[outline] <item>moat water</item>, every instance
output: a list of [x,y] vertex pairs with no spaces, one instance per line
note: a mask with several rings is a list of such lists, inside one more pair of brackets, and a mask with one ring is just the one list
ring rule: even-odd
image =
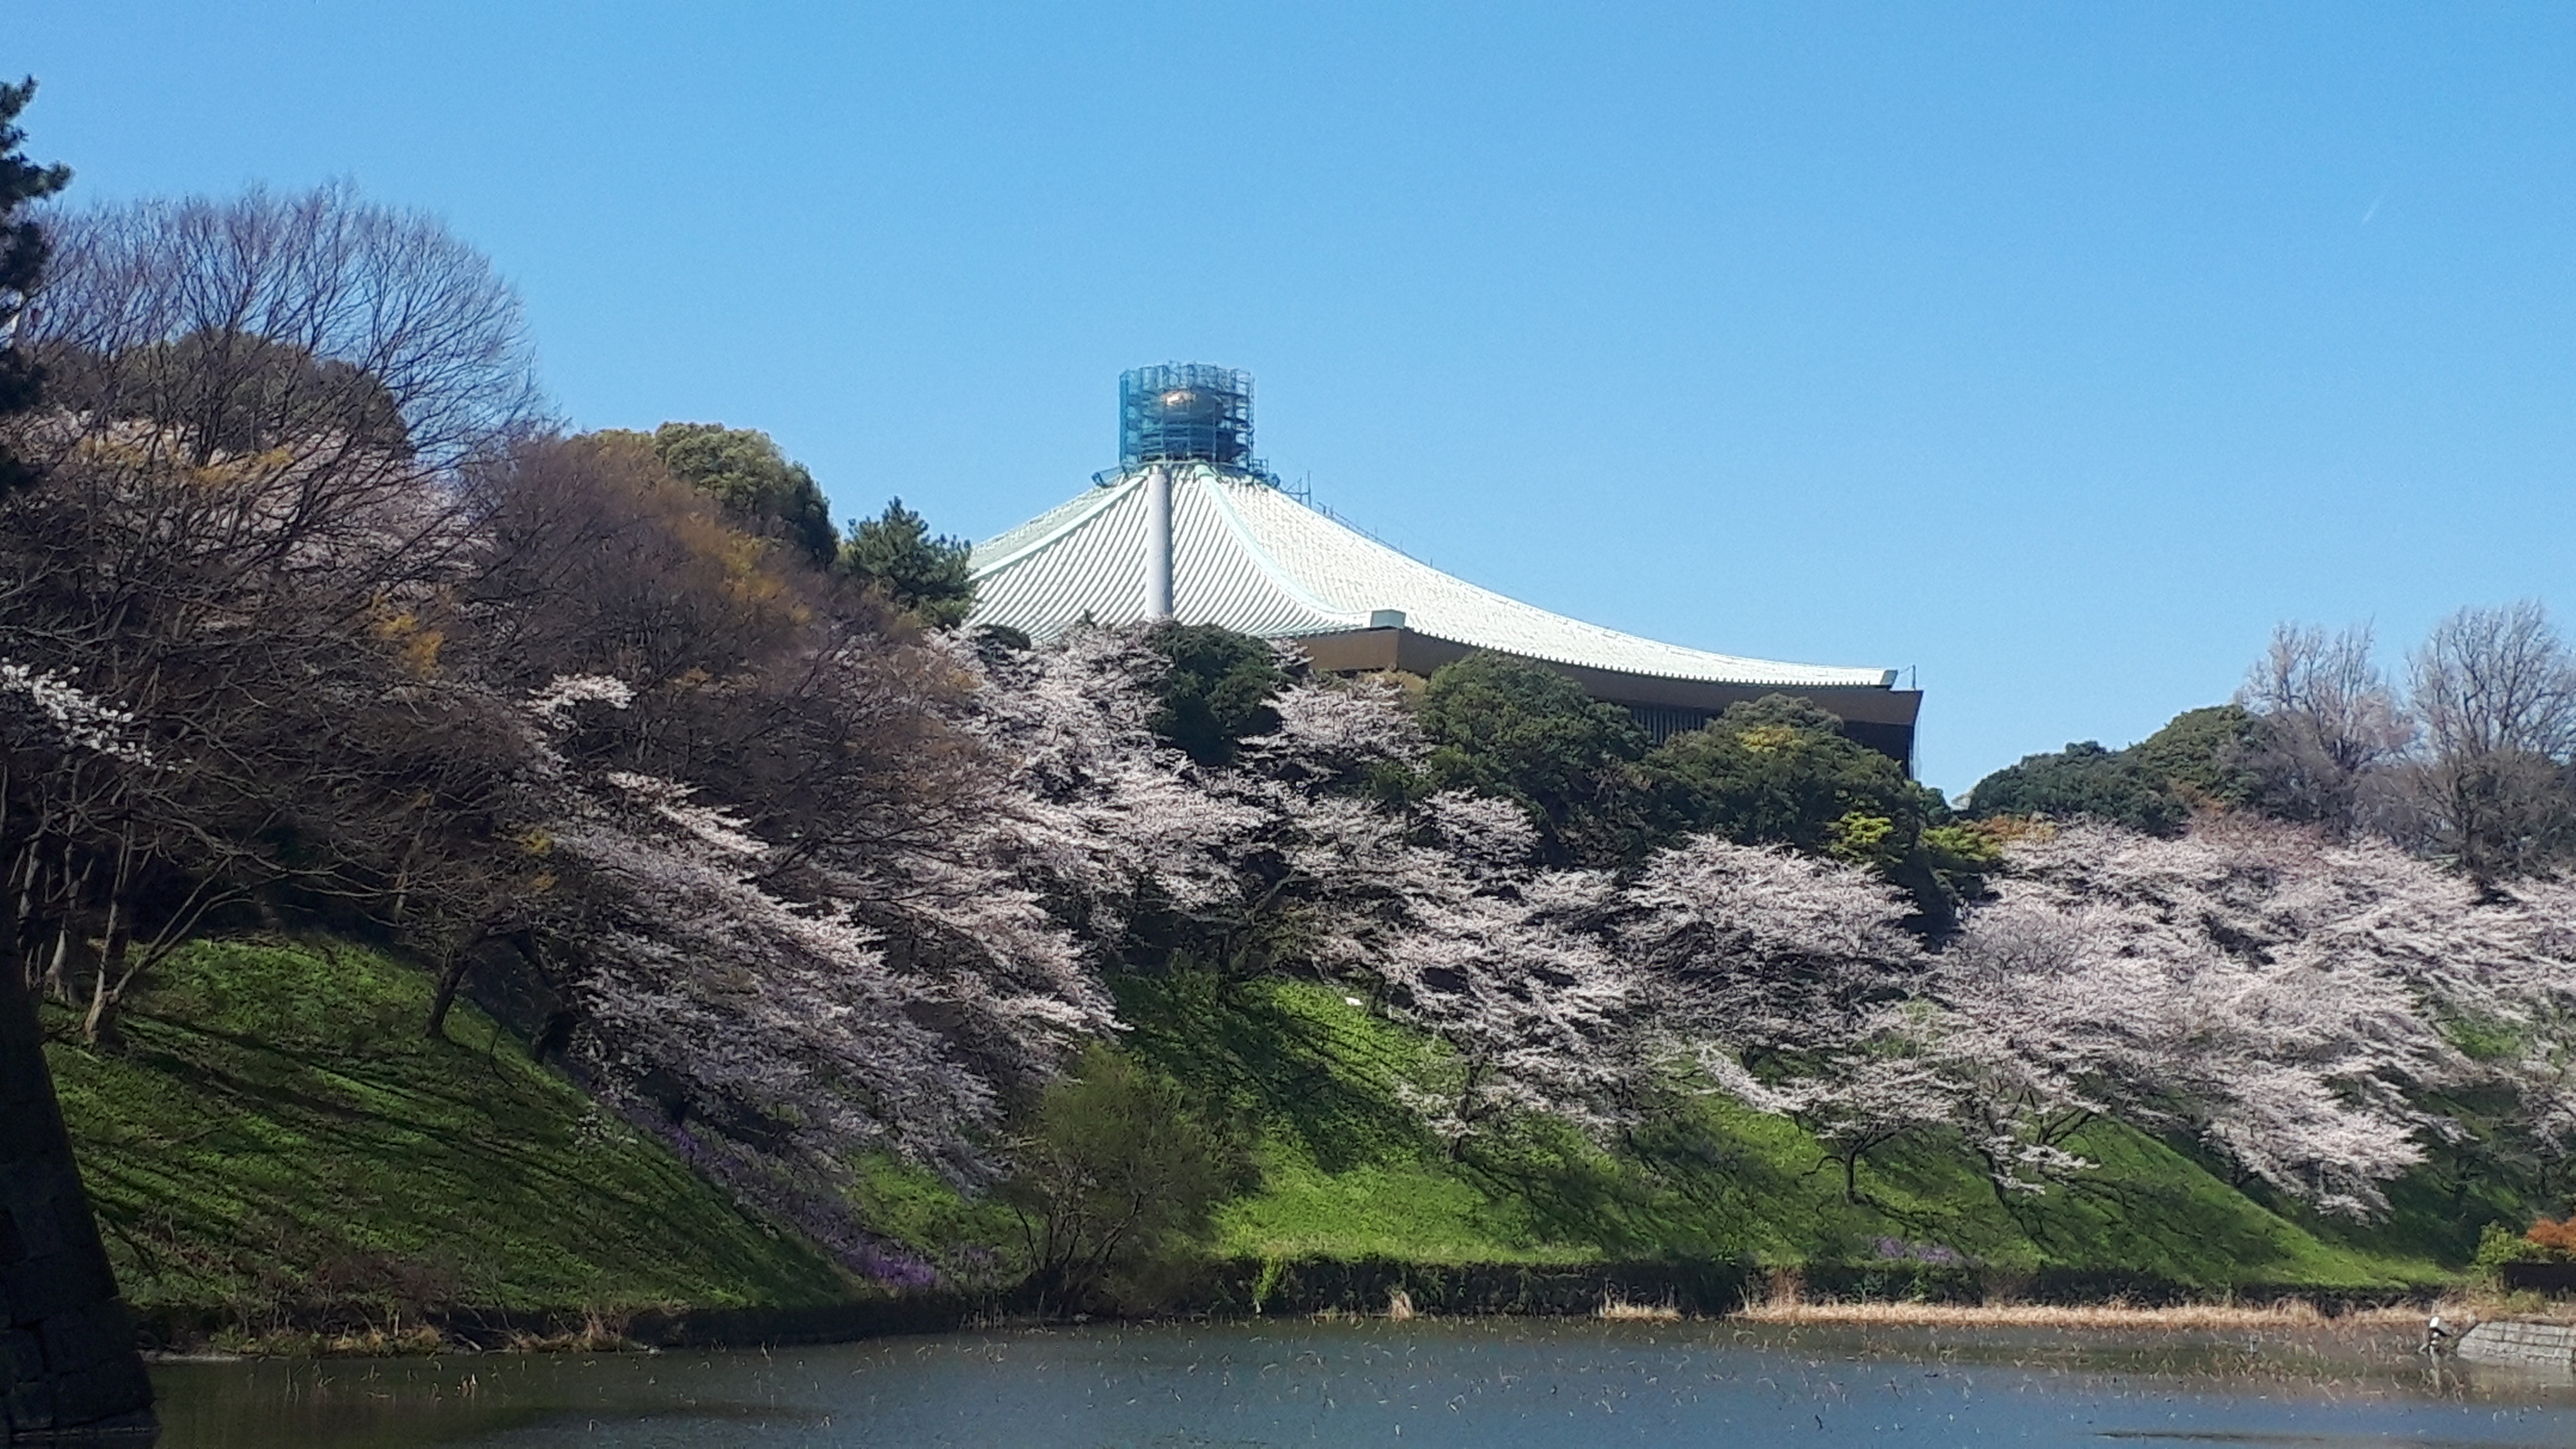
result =
[[2251,1445],[2325,1449],[2348,1445],[2576,1446],[2576,1379],[2441,1365],[2416,1354],[2406,1332],[2387,1329],[2181,1333],[1767,1328],[1733,1324],[1499,1320],[1263,1323],[991,1332],[764,1351],[301,1362],[172,1362],[155,1367],[168,1449],[371,1449],[457,1444],[505,1449],[715,1449],[719,1446],[991,1446],[995,1449],[1226,1449],[1313,1444],[1535,1449],[1541,1446],[1942,1445]]

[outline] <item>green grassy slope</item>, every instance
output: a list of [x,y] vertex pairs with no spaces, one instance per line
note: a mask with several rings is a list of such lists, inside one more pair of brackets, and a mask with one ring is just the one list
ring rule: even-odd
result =
[[623,1308],[664,1302],[704,1306],[828,1302],[844,1296],[840,1275],[808,1245],[765,1229],[661,1147],[611,1119],[480,1013],[459,1004],[444,1042],[422,1037],[429,987],[421,973],[351,945],[201,942],[178,953],[125,1019],[126,1050],[110,1055],[60,1043],[48,1049],[58,1089],[124,1293],[141,1309],[218,1310],[244,1328],[266,1327],[289,1311],[345,1313],[441,1303],[508,1309]]
[[1398,1082],[1438,1080],[1438,1047],[1323,985],[1254,982],[1220,992],[1207,977],[1124,982],[1120,994],[1135,1050],[1253,1131],[1264,1184],[1222,1212],[1220,1251],[1260,1257],[1394,1258],[1433,1263],[1572,1261],[1677,1256],[1754,1259],[1773,1265],[1874,1262],[1890,1251],[1946,1249],[1992,1267],[2142,1273],[2211,1290],[2237,1284],[2343,1287],[2438,1281],[2445,1271],[2397,1234],[2375,1234],[2362,1246],[2333,1240],[2264,1207],[2158,1141],[2112,1122],[2095,1126],[2075,1147],[2100,1165],[2076,1186],[2039,1196],[1997,1194],[1971,1158],[1937,1143],[1904,1144],[1873,1155],[1860,1173],[1863,1203],[1846,1201],[1840,1174],[1798,1127],[1709,1096],[1637,1129],[1607,1152],[1550,1123],[1528,1123],[1472,1143],[1455,1159],[1423,1131],[1398,1095]]
[[[177,956],[128,1016],[122,1053],[51,1047],[57,1082],[125,1292],[145,1311],[218,1312],[244,1328],[438,1302],[518,1310],[817,1303],[846,1296],[845,1280],[805,1243],[769,1231],[657,1145],[606,1116],[479,1012],[459,1007],[446,1042],[421,1038],[428,985],[417,972],[365,949],[330,944],[203,942]],[[1128,1047],[1246,1133],[1261,1173],[1258,1188],[1224,1206],[1216,1248],[1226,1256],[1467,1264],[1691,1257],[1781,1266],[1871,1263],[1890,1251],[1946,1249],[1996,1269],[2126,1271],[2216,1290],[2232,1284],[2370,1286],[2440,1279],[2433,1207],[2403,1190],[2397,1218],[2358,1235],[2276,1214],[2152,1138],[2106,1122],[2076,1145],[2102,1165],[2073,1188],[2003,1199],[1964,1155],[1931,1142],[1889,1148],[1862,1169],[1862,1203],[1846,1202],[1839,1171],[1795,1125],[1704,1096],[1605,1149],[1545,1120],[1478,1136],[1455,1157],[1425,1131],[1401,1090],[1442,1079],[1440,1046],[1319,983],[1258,982],[1219,989],[1210,977],[1186,975],[1119,983]],[[876,1163],[862,1174],[861,1206],[891,1236],[930,1248],[1008,1236],[995,1204],[968,1205],[926,1174]]]

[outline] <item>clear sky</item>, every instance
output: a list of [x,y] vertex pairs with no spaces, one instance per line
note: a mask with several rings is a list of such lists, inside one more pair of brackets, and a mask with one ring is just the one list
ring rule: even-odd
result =
[[1254,371],[1261,451],[1335,510],[1447,570],[1575,617],[1727,653],[1920,670],[1922,776],[1954,792],[2027,751],[2138,738],[2181,708],[2225,699],[2275,620],[2372,621],[2399,647],[2453,606],[2538,595],[2576,621],[2576,5],[1617,5],[1243,3],[1051,5],[302,0],[0,0],[0,71],[38,75],[30,152],[71,163],[89,200],[352,178],[371,196],[438,212],[524,289],[551,396],[575,427],[709,420],[765,429],[818,474],[845,518],[900,495],[945,531],[983,538],[1069,496],[1115,457],[1115,374],[1138,363],[1196,359]]

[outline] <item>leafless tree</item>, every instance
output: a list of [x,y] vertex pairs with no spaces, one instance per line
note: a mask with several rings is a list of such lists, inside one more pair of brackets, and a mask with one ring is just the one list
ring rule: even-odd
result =
[[2320,824],[2346,835],[2372,817],[2386,767],[2401,757],[2414,738],[2416,727],[2374,660],[2374,632],[2364,624],[2330,635],[2321,629],[2284,623],[2276,627],[2264,658],[2250,670],[2236,700],[2260,719],[2260,733],[2247,761],[2262,780],[2265,809],[2283,817]]
[[486,260],[431,217],[367,202],[345,183],[287,195],[256,188],[234,199],[186,198],[65,212],[46,221],[55,251],[48,280],[27,311],[25,340],[55,369],[56,402],[79,410],[88,435],[138,417],[161,425],[142,442],[157,454],[200,466],[220,456],[276,452],[275,465],[336,493],[418,472],[446,473],[536,416],[538,405],[519,299]]
[[402,529],[375,529],[326,511],[307,517],[340,537],[327,547],[279,547],[264,469],[196,467],[84,449],[0,509],[0,654],[69,682],[131,720],[138,751],[52,760],[37,736],[7,739],[6,866],[18,891],[20,952],[60,995],[85,970],[89,1033],[105,1036],[129,987],[210,911],[282,893],[314,909],[404,920],[446,899],[445,881],[519,810],[515,779],[531,757],[522,725],[486,691],[442,668],[446,631]]
[[2464,608],[2445,619],[2410,658],[2411,701],[2424,730],[2422,758],[2412,773],[2410,793],[2428,842],[2482,884],[2524,872],[2576,848],[2576,790],[2571,790],[2570,765],[2576,758],[2576,658],[2537,600],[2492,608]]
[[522,426],[533,408],[516,300],[482,259],[428,219],[371,205],[337,187],[291,196],[147,203],[54,218],[55,269],[26,314],[26,333],[61,383],[48,410],[12,420],[12,445],[43,477],[0,507],[0,657],[69,684],[133,721],[143,752],[49,766],[36,736],[11,738],[1,825],[19,957],[63,993],[82,968],[92,1036],[111,1033],[116,1005],[148,966],[211,911],[283,890],[322,908],[406,914],[442,899],[440,840],[487,834],[508,820],[516,722],[440,659],[454,626],[443,614],[469,539],[456,472]]

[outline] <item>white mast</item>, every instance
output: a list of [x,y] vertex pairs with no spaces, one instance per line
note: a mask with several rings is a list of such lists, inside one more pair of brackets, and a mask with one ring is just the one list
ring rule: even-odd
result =
[[1172,494],[1171,465],[1159,462],[1149,466],[1145,482],[1146,500],[1145,538],[1146,616],[1151,621],[1167,621],[1174,617]]

